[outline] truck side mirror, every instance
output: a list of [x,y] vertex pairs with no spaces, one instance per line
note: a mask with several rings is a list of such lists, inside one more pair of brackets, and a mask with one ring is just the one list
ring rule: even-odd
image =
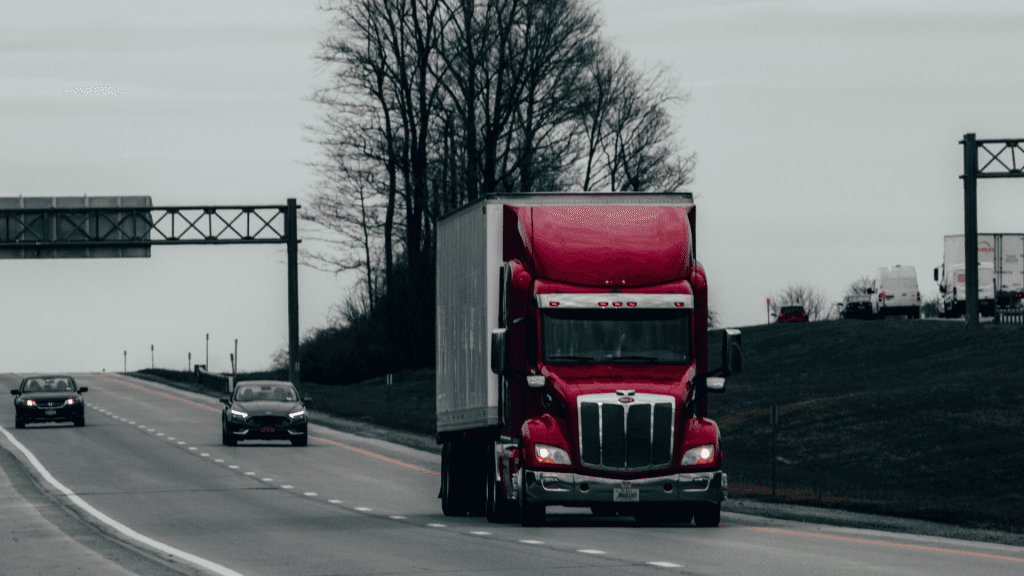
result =
[[[722,355],[722,376],[728,376],[732,374],[741,372],[742,366],[741,331],[737,329],[727,329],[723,330]],[[720,390],[724,391],[724,379]],[[708,388],[710,392],[712,388],[709,382]]]
[[507,373],[510,364],[509,353],[509,349],[510,342],[507,337],[507,329],[503,328],[492,331],[491,337],[491,355],[490,360],[492,372],[499,375]]

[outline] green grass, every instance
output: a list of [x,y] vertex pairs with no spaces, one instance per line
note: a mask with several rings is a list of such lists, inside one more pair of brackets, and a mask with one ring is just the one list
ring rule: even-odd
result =
[[1024,488],[1021,481],[1024,460],[1024,331],[989,325],[968,338],[963,323],[889,320],[877,322],[843,321],[750,327],[743,330],[744,372],[729,379],[727,394],[711,398],[710,416],[720,424],[733,497],[770,498],[764,493],[771,483],[771,431],[768,418],[769,405],[780,405],[777,454],[791,464],[777,463],[777,500],[829,506],[1024,533]]

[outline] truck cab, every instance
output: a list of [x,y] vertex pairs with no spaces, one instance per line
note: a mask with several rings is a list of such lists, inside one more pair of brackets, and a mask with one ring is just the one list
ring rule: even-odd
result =
[[[943,265],[935,269],[934,274],[935,279],[939,284],[939,289],[942,296],[943,309],[941,315],[946,318],[957,318],[963,316],[966,310],[966,276],[964,263],[956,263],[948,267]],[[980,262],[978,266],[978,297],[979,313],[983,316],[994,316],[996,305],[996,296],[994,266],[988,262]]]

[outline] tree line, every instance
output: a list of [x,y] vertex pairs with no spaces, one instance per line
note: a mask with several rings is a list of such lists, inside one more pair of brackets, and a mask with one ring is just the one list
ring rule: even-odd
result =
[[434,277],[435,223],[440,216],[482,196],[543,191],[677,191],[691,181],[696,155],[685,152],[674,113],[687,99],[666,67],[643,68],[601,35],[602,19],[593,2],[585,0],[332,0],[320,5],[330,24],[315,56],[327,81],[311,96],[321,111],[319,123],[308,130],[321,153],[310,165],[319,178],[302,217],[321,225],[325,249],[305,253],[306,263],[332,272],[357,271],[362,281],[340,307],[335,324],[306,338],[301,359],[305,376],[324,382],[349,382],[385,371],[432,365],[434,357]]

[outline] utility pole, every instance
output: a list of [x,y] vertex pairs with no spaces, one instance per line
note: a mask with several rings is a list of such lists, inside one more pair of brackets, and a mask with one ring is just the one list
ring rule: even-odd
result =
[[155,345],[151,343],[151,369],[155,369],[155,354],[154,349],[155,351]]
[[288,351],[289,371],[289,381],[294,385],[299,385],[301,379],[299,361],[299,328],[298,317],[299,313],[298,292],[298,261],[297,251],[298,247],[297,224],[297,204],[295,199],[288,199],[286,215],[287,257],[288,293],[288,321],[289,347]]
[[124,354],[124,372],[127,372],[126,362],[127,352],[125,349]]
[[966,331],[975,331],[979,328],[978,309],[978,266],[977,243],[977,188],[978,154],[975,134],[967,133],[961,142],[963,146],[964,162],[964,173],[962,177],[964,185],[964,211],[965,231],[964,240],[966,304],[965,308],[966,326]]
[[235,339],[234,344],[233,367],[233,373],[237,376],[238,368],[238,339]]
[[188,359],[187,368],[186,372],[192,373],[191,357],[191,352],[189,352],[188,355]]
[[209,333],[207,333],[206,336],[206,360],[205,369],[210,372],[209,357]]

